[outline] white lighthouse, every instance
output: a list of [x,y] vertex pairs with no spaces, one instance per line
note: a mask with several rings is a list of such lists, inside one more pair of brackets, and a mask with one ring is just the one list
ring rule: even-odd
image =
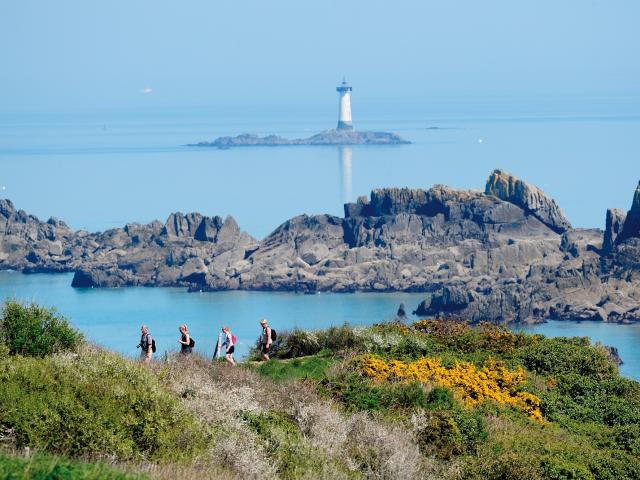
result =
[[342,83],[335,89],[339,94],[339,117],[337,127],[338,130],[353,130],[352,118],[351,114],[350,93],[352,91],[352,87],[348,85],[344,77]]

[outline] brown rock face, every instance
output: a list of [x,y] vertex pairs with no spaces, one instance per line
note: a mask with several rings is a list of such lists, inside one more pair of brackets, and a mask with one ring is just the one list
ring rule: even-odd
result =
[[572,228],[570,223],[565,217],[559,207],[554,200],[546,196],[542,190],[519,179],[508,173],[501,170],[494,170],[487,180],[485,190],[485,194],[495,196],[501,199],[515,204],[522,208],[528,213],[536,217],[546,225],[557,233],[563,233]]

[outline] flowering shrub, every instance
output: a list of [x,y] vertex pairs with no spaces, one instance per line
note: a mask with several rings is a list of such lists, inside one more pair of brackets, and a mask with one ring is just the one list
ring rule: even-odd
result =
[[400,382],[417,381],[424,383],[433,383],[452,388],[464,403],[469,406],[473,406],[485,400],[493,400],[501,404],[509,405],[525,413],[532,418],[542,422],[539,398],[531,393],[517,390],[525,382],[525,373],[523,369],[509,370],[497,362],[490,360],[480,369],[471,363],[463,362],[456,363],[452,368],[444,367],[439,359],[424,357],[413,362],[404,362],[397,360],[386,361],[373,355],[364,355],[360,360],[362,371],[368,376],[378,381],[396,381]]
[[436,320],[421,320],[413,324],[414,331],[432,336],[441,344],[454,348],[459,351],[469,353],[479,350],[484,350],[501,354],[512,354],[516,348],[535,342],[535,337],[522,334],[515,334],[502,326],[486,322],[482,322],[472,328],[467,322]]

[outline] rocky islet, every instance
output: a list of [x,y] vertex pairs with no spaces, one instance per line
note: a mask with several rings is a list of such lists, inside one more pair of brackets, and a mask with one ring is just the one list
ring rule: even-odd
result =
[[611,208],[606,214],[606,230],[573,228],[555,201],[538,188],[503,171],[495,170],[488,178],[484,191],[465,191],[437,184],[428,190],[392,188],[378,189],[346,206],[344,217],[329,215],[301,215],[288,220],[260,242],[241,230],[233,218],[209,217],[196,213],[172,213],[164,223],[132,224],[98,233],[71,230],[65,223],[53,217],[46,222],[15,208],[9,200],[0,200],[0,268],[32,272],[74,272],[73,287],[158,286],[185,286],[192,290],[222,290],[233,289],[306,292],[401,291],[425,292],[425,298],[416,309],[417,314],[475,321],[515,322],[538,321],[548,318],[629,322],[640,319],[640,185],[627,215]]

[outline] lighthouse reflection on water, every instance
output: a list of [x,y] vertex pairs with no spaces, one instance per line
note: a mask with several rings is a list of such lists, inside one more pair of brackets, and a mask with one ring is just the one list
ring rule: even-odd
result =
[[338,148],[339,156],[340,171],[342,191],[342,203],[350,203],[352,200],[352,147],[344,145]]

